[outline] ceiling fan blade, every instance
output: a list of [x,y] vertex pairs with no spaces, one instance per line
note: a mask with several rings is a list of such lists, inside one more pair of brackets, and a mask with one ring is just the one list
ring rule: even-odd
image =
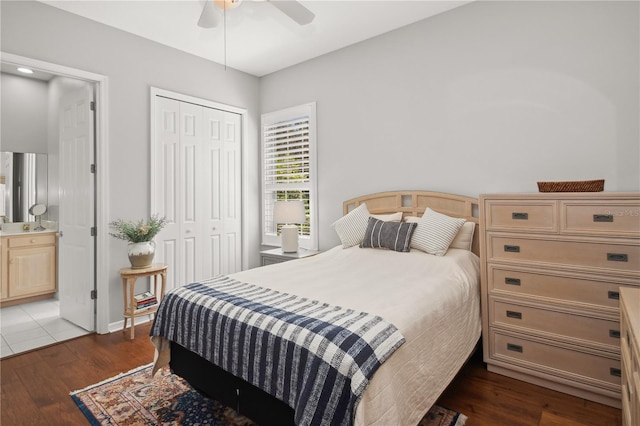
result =
[[268,0],[270,4],[274,6],[300,25],[305,25],[311,23],[315,17],[315,14],[308,9],[297,1],[289,0]]
[[215,28],[218,24],[218,16],[216,12],[213,0],[206,0],[198,22],[198,26],[202,28]]

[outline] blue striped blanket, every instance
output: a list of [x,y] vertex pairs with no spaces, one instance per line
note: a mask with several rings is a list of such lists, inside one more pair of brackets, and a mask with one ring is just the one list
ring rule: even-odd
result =
[[278,398],[294,408],[296,425],[348,425],[353,423],[356,407],[375,371],[405,340],[396,327],[379,317],[240,282],[226,276],[220,276],[204,282],[191,284],[171,290],[162,300],[150,332],[151,336],[160,336],[179,344],[229,372]]

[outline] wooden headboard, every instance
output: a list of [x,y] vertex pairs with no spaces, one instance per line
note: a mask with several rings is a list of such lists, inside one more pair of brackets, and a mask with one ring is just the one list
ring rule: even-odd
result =
[[366,203],[367,208],[371,214],[385,214],[399,212],[403,212],[403,218],[410,216],[421,217],[427,207],[438,212],[449,216],[463,218],[476,224],[472,246],[472,251],[479,256],[479,220],[478,199],[453,194],[423,191],[390,191],[365,195],[345,201],[343,205],[343,214],[346,214],[361,204]]

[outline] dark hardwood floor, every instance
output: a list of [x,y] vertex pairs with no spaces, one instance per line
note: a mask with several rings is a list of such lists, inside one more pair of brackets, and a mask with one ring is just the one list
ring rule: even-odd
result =
[[[128,340],[128,335],[118,332],[107,335],[89,335],[41,349],[1,360],[0,365],[1,386],[0,421],[1,426],[28,425],[87,425],[87,420],[70,398],[69,393],[152,361],[153,357],[153,348],[148,338],[149,324],[136,326],[136,340]],[[476,353],[441,397],[437,404],[461,412],[468,416],[467,426],[567,425],[613,426],[622,424],[620,410],[584,400],[488,372],[482,362],[481,353]]]

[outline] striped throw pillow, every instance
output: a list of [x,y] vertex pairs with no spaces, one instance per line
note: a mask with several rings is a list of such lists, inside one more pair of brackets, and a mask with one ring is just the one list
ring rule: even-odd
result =
[[370,215],[365,203],[363,203],[343,217],[334,222],[331,226],[334,229],[341,241],[343,248],[348,248],[360,244],[364,237]]
[[385,221],[370,217],[368,223],[362,243],[360,243],[360,248],[379,248],[388,249],[400,252],[409,252],[411,239],[413,233],[417,225],[416,223],[409,223]]
[[441,256],[445,254],[458,232],[465,222],[465,219],[455,218],[436,212],[429,208],[427,208],[424,214],[417,223],[418,225],[413,234],[410,247],[418,249],[434,255]]

